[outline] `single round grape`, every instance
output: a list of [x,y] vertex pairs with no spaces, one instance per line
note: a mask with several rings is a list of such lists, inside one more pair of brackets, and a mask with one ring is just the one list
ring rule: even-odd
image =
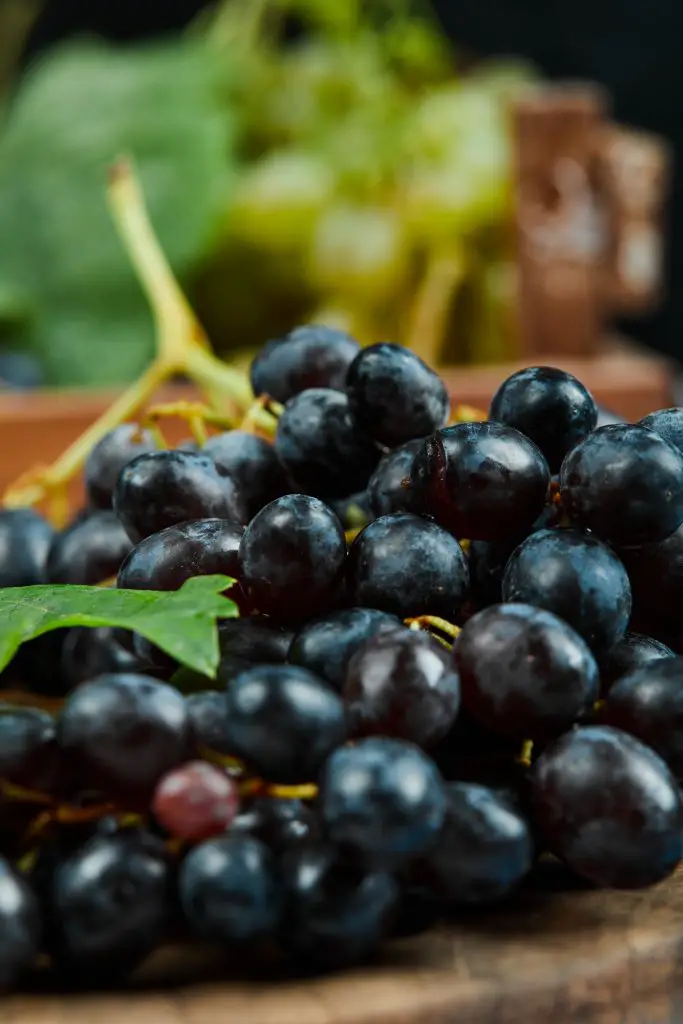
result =
[[364,347],[349,367],[346,384],[351,409],[358,423],[378,442],[389,447],[395,447],[413,439],[423,437],[444,426],[447,421],[450,409],[448,393],[440,377],[416,355],[408,349],[396,344],[382,343]]
[[347,370],[360,350],[358,343],[342,331],[319,325],[304,325],[295,329],[283,338],[273,340],[264,345],[252,363],[250,372],[252,389],[256,395],[266,394],[283,403],[303,390],[311,388],[322,388],[343,389],[346,380]]
[[461,904],[486,904],[503,899],[515,890],[531,869],[534,858],[534,842],[529,823],[504,796],[492,789],[472,782],[451,782],[446,787],[446,817],[434,846],[417,865],[417,873],[430,895],[439,900]]
[[315,613],[321,613],[332,601],[342,578],[346,552],[346,544],[343,529],[336,515],[318,499],[303,494],[291,494],[275,500],[261,510],[247,526],[239,548],[240,580],[254,606],[264,613],[284,618],[305,618]]
[[227,519],[237,523],[245,523],[247,518],[246,503],[232,478],[221,475],[213,462],[207,455],[174,450],[165,450],[139,456],[123,468],[119,476],[113,496],[114,509],[134,544],[168,527],[190,520],[213,518]]
[[222,754],[229,754],[226,736],[226,720],[227,710],[224,692],[205,690],[188,695],[185,699],[186,707],[189,718],[193,744],[199,754],[203,747]]
[[683,525],[667,538],[635,548],[622,548],[619,553],[628,574],[633,593],[633,618],[639,623],[638,628],[663,638],[665,633],[678,631],[683,611]]
[[244,530],[242,526],[229,520],[212,518],[192,521],[168,527],[144,539],[132,549],[120,568],[116,586],[125,589],[146,589],[167,591],[178,590],[187,579],[195,576],[221,574],[235,578],[239,572],[238,557],[239,546]]
[[675,449],[656,433],[643,427],[624,424],[598,428],[568,454],[562,466],[560,477],[562,506],[572,522],[592,532],[601,539],[615,546],[636,546],[660,540],[670,535],[683,523],[683,454]]
[[64,642],[61,659],[62,669],[71,687],[105,674],[124,672],[136,672],[140,667],[140,661],[132,649],[133,639],[132,635],[123,630],[112,627],[71,628]]
[[367,490],[371,507],[375,517],[393,513],[411,511],[411,471],[415,456],[423,443],[421,438],[417,438],[386,453],[379,462],[368,483]]
[[655,752],[635,738],[617,729],[603,726],[591,726],[571,731],[542,753],[530,770],[535,823],[548,847],[574,871],[594,884],[604,887],[633,889],[654,884],[666,877],[675,869],[683,853],[683,807],[677,785],[665,763]]
[[306,669],[292,665],[258,665],[234,677],[227,690],[226,733],[228,748],[233,755],[243,759],[260,776],[270,781],[288,784],[304,783],[315,780],[323,763],[330,753],[346,739],[346,727],[343,702],[329,687]]
[[2,938],[0,945],[0,990],[5,990],[13,986],[33,965],[39,951],[41,932],[39,906],[35,895],[25,878],[15,871],[5,859],[0,857],[0,934]]
[[443,823],[446,807],[445,786],[434,762],[417,747],[404,741],[381,737],[372,737],[334,751],[324,766],[320,783],[319,807],[327,835],[349,861],[383,870],[393,870],[406,864],[430,848]]
[[451,620],[458,615],[468,595],[469,571],[466,557],[457,540],[435,523],[410,513],[397,513],[381,517],[370,524],[357,536],[350,550],[347,562],[347,585],[350,600],[354,605],[380,609],[402,618],[431,614]]
[[101,510],[93,513],[85,519],[55,537],[50,550],[47,566],[48,578],[51,583],[93,585],[116,576],[122,563],[132,548],[132,544],[123,526],[114,512]]
[[543,510],[550,480],[550,474],[545,458],[535,444],[515,429],[499,423],[459,423],[440,431],[426,439],[414,459],[411,476],[413,510],[432,516],[445,528],[457,536],[500,543],[508,539],[518,539],[526,533]]
[[478,613],[465,624],[454,645],[453,656],[460,677],[464,706],[487,728],[500,734],[536,740],[557,736],[573,725],[594,704],[599,694],[599,676],[597,663],[583,639],[563,621],[550,612],[523,603],[493,606]]
[[624,636],[600,661],[600,671],[603,692],[607,692],[618,680],[636,670],[648,666],[651,662],[664,658],[674,658],[674,652],[664,644],[652,637],[635,633],[627,632]]
[[249,834],[267,845],[276,855],[280,856],[290,849],[316,841],[321,837],[320,823],[314,812],[299,799],[266,797],[257,797],[235,818],[230,827],[230,835]]
[[503,599],[507,602],[528,604],[543,608],[565,620],[587,643],[594,653],[601,654],[612,648],[624,636],[631,611],[631,590],[626,570],[617,556],[597,539],[574,530],[540,530],[533,534],[515,550],[508,562],[503,581]]
[[236,816],[239,806],[239,797],[236,782],[222,769],[203,760],[196,760],[174,767],[161,778],[157,784],[151,805],[156,821],[174,837],[195,841],[205,839],[224,832]]
[[184,761],[190,748],[190,723],[184,699],[173,687],[141,674],[103,675],[69,695],[58,719],[57,734],[59,744],[82,778],[87,779],[90,786],[112,795],[122,794],[137,804],[149,798],[160,777],[171,768]]
[[287,658],[290,663],[303,666],[331,684],[337,692],[342,692],[348,664],[355,651],[370,637],[383,632],[399,628],[403,625],[397,617],[376,609],[366,608],[351,608],[337,611],[307,623],[293,639]]
[[181,903],[188,922],[199,935],[208,939],[231,943],[244,943],[274,935],[279,927],[282,909],[282,888],[277,875],[274,855],[262,842],[250,836],[226,834],[201,843],[188,853],[180,867],[179,886]]
[[26,586],[48,583],[47,561],[55,533],[51,525],[39,514],[32,509],[0,509],[0,587]]
[[120,472],[127,464],[140,455],[154,452],[156,448],[153,436],[150,431],[140,428],[137,424],[125,423],[113,429],[94,446],[86,460],[84,468],[84,477],[88,499],[92,507],[102,509],[111,509],[113,495]]
[[171,916],[171,870],[162,842],[151,835],[136,830],[112,835],[96,835],[59,865],[55,871],[51,895],[51,954],[60,971],[85,984],[119,980],[136,968],[163,941]]
[[653,431],[680,452],[683,453],[683,408],[673,407],[653,412],[641,419],[637,425]]
[[41,709],[0,704],[0,779],[25,788],[49,793],[60,780],[61,757],[56,740],[56,726],[54,716]]
[[670,656],[651,660],[618,679],[608,693],[602,716],[606,723],[637,737],[659,754],[679,779],[683,774],[683,657]]
[[290,482],[272,444],[257,435],[241,430],[233,430],[212,436],[203,447],[202,452],[211,458],[220,473],[230,477],[236,484],[247,506],[248,519],[252,518],[266,504],[291,490]]
[[281,867],[285,894],[286,910],[282,933],[284,948],[307,965],[328,968],[347,966],[365,959],[372,953],[389,932],[397,907],[399,892],[396,880],[388,872],[363,870],[336,863],[333,850],[322,844],[310,844],[287,852]]
[[492,400],[488,419],[513,427],[534,441],[545,457],[552,472],[558,472],[565,456],[597,426],[598,411],[594,399],[581,382],[571,374],[563,370],[544,366],[525,368],[508,377],[499,387]]
[[401,629],[372,636],[358,649],[349,662],[343,692],[351,734],[355,736],[386,735],[410,741],[423,748],[431,748],[448,733],[456,718],[460,705],[460,682],[449,652],[428,634]]
[[277,455],[298,487],[303,491],[324,498],[338,499],[365,487],[380,458],[380,450],[366,433],[359,428],[349,410],[349,398],[342,392],[324,388],[303,390],[287,402],[278,423],[275,445]]

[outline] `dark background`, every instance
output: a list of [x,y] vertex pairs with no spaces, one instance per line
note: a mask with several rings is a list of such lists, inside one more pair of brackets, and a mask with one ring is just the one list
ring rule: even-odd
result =
[[[619,121],[660,133],[671,141],[676,166],[669,217],[668,299],[664,308],[646,321],[623,325],[632,333],[659,350],[683,360],[683,175],[680,170],[683,136],[683,0],[432,0],[432,7],[453,40],[483,55],[522,55],[532,60],[548,76],[558,78],[589,78],[605,85],[613,97],[614,115]],[[206,4],[197,1],[175,0],[171,7],[126,0],[55,0],[46,4],[31,35],[24,59],[25,64],[55,41],[80,32],[94,32],[113,40],[126,41],[160,35],[180,29]]]

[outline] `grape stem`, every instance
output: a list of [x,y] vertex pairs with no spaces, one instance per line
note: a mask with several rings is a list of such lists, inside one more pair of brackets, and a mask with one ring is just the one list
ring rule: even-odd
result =
[[[222,362],[211,350],[207,336],[176,280],[151,224],[137,176],[131,160],[120,157],[109,171],[108,201],[116,227],[149,303],[155,323],[155,357],[152,363],[72,445],[51,466],[34,468],[10,485],[3,497],[4,507],[20,507],[35,504],[59,492],[80,469],[97,442],[118,425],[134,417],[159,387],[177,375],[189,378],[209,399],[215,412],[230,422],[238,421],[254,399],[246,375]],[[272,418],[264,410],[255,416],[256,426],[272,433]]]

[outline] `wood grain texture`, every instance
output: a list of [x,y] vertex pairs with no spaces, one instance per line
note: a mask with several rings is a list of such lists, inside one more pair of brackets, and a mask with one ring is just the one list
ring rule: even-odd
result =
[[163,951],[149,963],[131,991],[105,995],[71,996],[41,995],[12,997],[0,1004],[1,1024],[399,1024],[674,1024],[683,1020],[683,871],[652,890],[634,893],[599,892],[567,885],[564,871],[551,870],[505,910],[469,916],[416,937],[387,944],[378,963],[362,969],[311,981],[286,981],[253,974],[248,982],[230,980],[231,961],[195,947]]

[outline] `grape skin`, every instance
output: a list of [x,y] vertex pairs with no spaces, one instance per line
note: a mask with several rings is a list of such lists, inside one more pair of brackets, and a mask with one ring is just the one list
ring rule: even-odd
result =
[[187,840],[201,840],[222,832],[231,824],[240,806],[236,783],[221,769],[202,760],[196,760],[173,768],[161,778],[157,784],[152,802],[152,810],[157,821],[173,836]]
[[612,648],[623,636],[628,625],[632,602],[629,579],[622,563],[612,551],[594,537],[569,529],[537,531],[518,546],[508,561],[503,580],[502,593],[505,602],[529,604],[551,612],[563,619],[581,635],[595,654],[603,654]]
[[60,780],[60,753],[56,740],[56,729],[54,716],[39,708],[5,706],[0,704],[0,778],[16,785],[44,792],[50,792]]
[[55,537],[50,550],[47,566],[48,579],[50,583],[92,585],[97,584],[116,576],[124,560],[131,550],[132,544],[123,526],[114,512],[101,510],[93,513]]
[[500,543],[509,539],[517,540],[526,533],[543,510],[550,481],[550,473],[545,459],[535,444],[515,429],[498,423],[460,423],[439,431],[427,438],[415,456],[411,473],[413,511],[432,516],[446,529],[459,537]]
[[309,622],[294,636],[286,658],[290,663],[301,665],[329,682],[338,693],[343,688],[350,659],[365,641],[376,634],[401,627],[402,623],[399,618],[382,611],[370,608],[350,608],[341,610]]
[[415,456],[422,444],[422,439],[418,438],[408,442],[386,453],[379,462],[368,483],[367,490],[370,504],[375,518],[392,513],[411,511],[411,471]]
[[220,474],[230,477],[237,485],[247,506],[248,519],[252,518],[262,507],[291,490],[290,482],[272,444],[259,436],[240,430],[233,430],[210,437],[202,448],[203,453],[211,458]]
[[654,638],[636,633],[627,632],[624,636],[608,653],[600,662],[600,670],[603,693],[608,692],[613,685],[624,676],[638,669],[648,666],[651,662],[664,658],[671,658],[675,656],[673,651],[664,644]]
[[457,617],[468,595],[469,573],[467,560],[457,540],[435,523],[409,513],[398,513],[381,517],[370,524],[357,536],[350,550],[347,565],[347,584],[349,599],[354,605],[379,609],[402,618],[433,615],[452,620]]
[[683,657],[672,657],[654,659],[633,670],[616,681],[608,693],[602,717],[606,723],[631,734],[644,742],[663,758],[679,779],[683,773]]
[[283,404],[295,395],[308,388],[322,388],[343,389],[348,369],[360,350],[359,343],[343,332],[319,325],[305,325],[295,329],[283,338],[274,340],[263,346],[251,365],[251,383],[255,395],[266,394]]
[[130,551],[118,572],[117,587],[124,589],[145,589],[171,591],[179,589],[187,579],[195,576],[219,574],[235,578],[239,572],[238,551],[244,529],[241,525],[225,519],[201,519],[168,527],[144,539]]
[[2,939],[0,946],[0,990],[5,990],[15,985],[33,964],[38,953],[41,934],[39,907],[35,895],[23,876],[13,870],[8,862],[0,857],[0,932]]
[[32,509],[0,509],[0,587],[24,586],[44,584],[48,582],[47,561],[55,533],[51,525],[40,515]]
[[291,849],[307,846],[321,838],[320,822],[312,809],[297,798],[256,797],[233,821],[230,827],[230,834],[234,835],[246,833],[261,841],[279,857]]
[[84,468],[84,477],[89,503],[93,508],[104,509],[111,509],[114,490],[121,470],[137,456],[154,452],[156,447],[152,434],[147,430],[141,429],[135,424],[126,423],[115,428],[103,437],[93,448],[87,458]]
[[664,761],[653,751],[638,740],[617,729],[605,726],[591,726],[570,731],[542,754],[531,769],[532,792],[535,822],[550,850],[588,881],[606,888],[639,888],[660,882],[675,869],[683,853],[683,806],[678,788]]
[[677,406],[653,412],[641,419],[636,425],[652,430],[680,452],[683,453],[683,410]]

